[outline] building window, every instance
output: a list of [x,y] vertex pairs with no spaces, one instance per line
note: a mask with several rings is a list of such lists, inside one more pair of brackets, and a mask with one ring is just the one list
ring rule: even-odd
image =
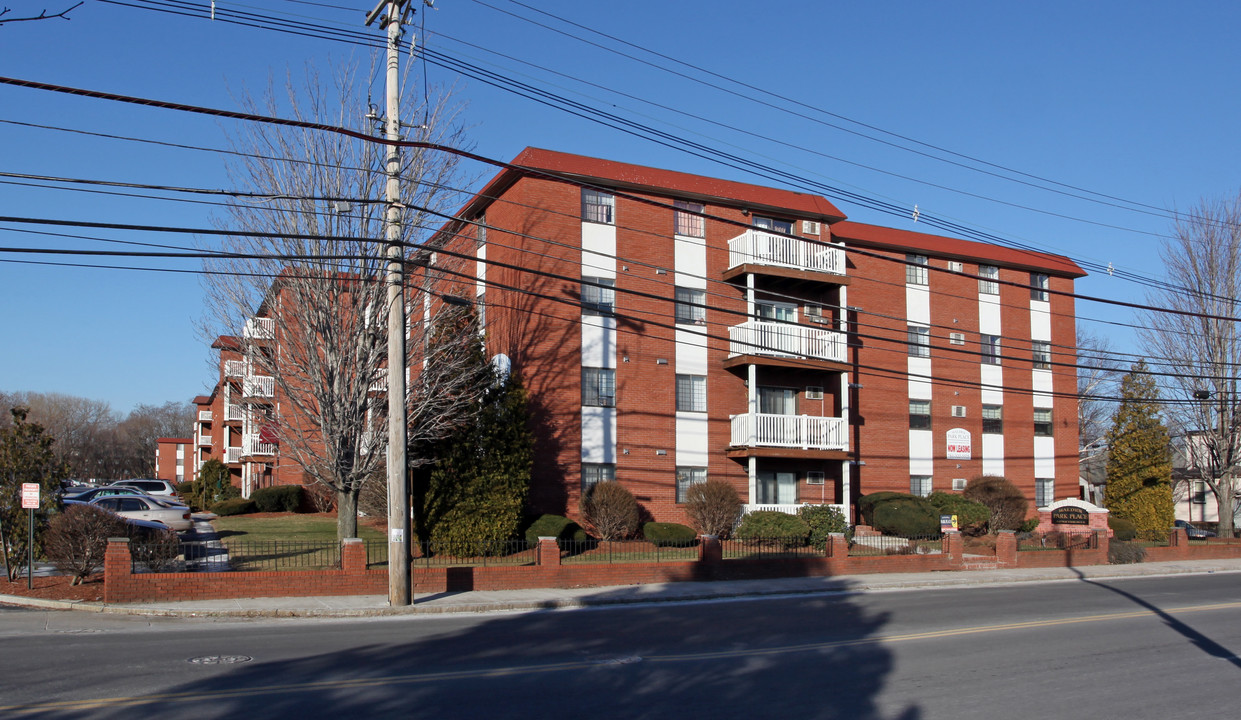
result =
[[1207,486],[1205,481],[1199,480],[1195,480],[1193,483],[1193,488],[1192,503],[1199,505],[1205,505],[1207,500]]
[[614,481],[616,478],[616,468],[615,464],[607,463],[583,463],[581,467],[582,481],[582,492],[584,494],[593,486],[601,482]]
[[583,277],[581,288],[582,309],[584,315],[601,316],[612,316],[614,312],[615,290],[615,280],[610,278],[592,277]]
[[1050,370],[1051,364],[1051,356],[1050,343],[1043,341],[1032,341],[1033,365],[1034,369]]
[[982,432],[985,434],[1003,434],[1003,418],[1001,405],[982,405]]
[[930,401],[926,400],[917,400],[911,399],[909,402],[909,426],[911,430],[927,430],[931,429]]
[[951,332],[949,335],[949,340],[950,344],[954,345],[963,346],[965,343],[965,337],[964,333],[956,332]]
[[676,409],[680,412],[706,412],[706,376],[698,375],[677,374],[675,379],[676,385]]
[[756,216],[752,219],[754,227],[764,230],[789,235],[793,234],[793,223],[790,221],[764,217]]
[[998,280],[999,276],[999,268],[995,266],[983,265],[979,265],[979,294],[999,295],[999,290]]
[[910,476],[910,493],[917,496],[926,497],[930,495],[932,491],[932,476]]
[[705,208],[702,204],[683,201],[674,201],[675,233],[682,236],[699,237],[705,237],[705,219],[701,214]]
[[912,254],[906,254],[906,283],[913,285],[928,285],[928,256]]
[[705,291],[682,287],[675,287],[675,322],[682,324],[705,324]]
[[984,334],[980,336],[980,349],[983,364],[997,365],[1001,365],[1001,353],[1000,336]]
[[582,406],[615,407],[615,370],[608,368],[597,368],[583,367],[582,372]]
[[485,215],[478,217],[476,228],[477,228],[476,249],[485,246],[487,241],[487,233],[486,216]]
[[929,332],[929,328],[912,325],[908,325],[908,354],[912,357],[929,357],[930,341]]
[[1054,502],[1054,478],[1035,479],[1035,503],[1036,507],[1045,507]]
[[1031,273],[1030,277],[1031,293],[1031,300],[1047,302],[1049,299],[1049,276],[1045,274]]
[[1053,424],[1052,411],[1050,408],[1044,409],[1036,408],[1034,411],[1034,432],[1035,436],[1049,437],[1053,435]]
[[684,503],[686,500],[686,494],[690,486],[699,483],[705,483],[707,478],[707,468],[703,467],[678,467],[676,470],[676,503]]
[[796,404],[797,390],[790,388],[759,386],[758,395],[759,413],[764,414],[795,415],[797,411]]
[[614,224],[614,198],[612,194],[588,188],[582,188],[582,220],[589,222],[609,224]]

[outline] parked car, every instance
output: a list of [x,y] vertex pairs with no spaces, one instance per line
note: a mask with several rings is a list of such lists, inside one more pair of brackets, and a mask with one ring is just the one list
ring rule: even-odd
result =
[[123,517],[158,522],[178,532],[184,532],[192,529],[193,523],[189,508],[183,505],[174,505],[150,496],[138,495],[121,495],[117,496],[96,498],[90,504],[112,511]]
[[[83,492],[73,495],[66,495],[63,499],[64,504],[83,503],[89,503],[98,497],[132,496],[138,495],[150,497],[155,497],[136,488],[124,486],[104,486],[106,487],[88,489]],[[174,498],[166,497],[157,497],[162,501],[171,504],[184,506],[186,504]]]
[[160,497],[170,497],[176,499],[177,495],[175,487],[169,481],[154,479],[132,479],[117,482],[112,484],[112,487],[130,487],[138,489],[149,495]]
[[1191,539],[1204,539],[1218,536],[1215,532],[1198,528],[1188,521],[1182,520],[1177,520],[1173,523],[1175,528],[1183,528],[1186,532],[1187,537]]

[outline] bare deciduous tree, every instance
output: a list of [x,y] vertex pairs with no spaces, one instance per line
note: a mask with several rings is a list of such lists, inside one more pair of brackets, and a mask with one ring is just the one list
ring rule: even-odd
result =
[[[324,485],[336,494],[339,537],[357,537],[357,496],[365,483],[383,475],[387,434],[386,386],[387,308],[383,236],[385,146],[337,134],[256,123],[243,127],[232,143],[242,156],[229,170],[238,185],[270,196],[260,201],[232,203],[222,226],[263,235],[230,237],[221,249],[239,254],[207,261],[208,338],[220,331],[237,335],[252,377],[271,377],[279,404],[269,410],[278,429],[280,454],[300,467],[307,483]],[[411,444],[452,427],[479,388],[465,367],[477,354],[478,332],[458,328],[464,309],[448,306],[431,318],[423,289],[406,284],[409,338],[406,365],[416,367],[406,392]],[[263,99],[243,98],[247,111],[346,127],[369,135],[374,129],[367,117],[366,75],[347,68],[327,79],[310,70],[303,85],[289,80],[279,93],[270,83]],[[414,247],[425,229],[440,224],[432,212],[447,212],[461,200],[452,187],[463,185],[455,155],[429,150],[401,150],[402,240]],[[459,147],[463,136],[448,96],[432,106],[403,108],[402,115],[422,122],[411,130],[415,139]],[[263,316],[270,325],[254,325],[254,316]]]
[[1094,457],[1106,449],[1105,437],[1110,425],[1114,402],[1108,399],[1116,396],[1116,384],[1121,376],[1120,365],[1114,357],[1110,343],[1107,338],[1095,335],[1079,327],[1077,332],[1078,376],[1079,455],[1082,461]]
[[[1166,242],[1161,254],[1170,284],[1147,298],[1152,308],[1141,336],[1150,355],[1168,363],[1177,373],[1166,380],[1164,396],[1173,396],[1164,409],[1178,431],[1188,438],[1184,449],[1188,460],[1218,501],[1220,535],[1232,535],[1236,505],[1238,452],[1241,432],[1236,376],[1241,364],[1241,339],[1235,319],[1241,306],[1241,195],[1226,201],[1204,200],[1189,213],[1178,214],[1172,239]],[[1157,309],[1171,309],[1195,313],[1187,316],[1162,313]]]
[[58,12],[50,13],[45,9],[40,11],[38,15],[28,16],[11,16],[12,9],[6,7],[0,8],[0,26],[6,23],[45,20],[59,18],[69,20],[68,13],[81,6],[84,2],[78,2],[72,6]]

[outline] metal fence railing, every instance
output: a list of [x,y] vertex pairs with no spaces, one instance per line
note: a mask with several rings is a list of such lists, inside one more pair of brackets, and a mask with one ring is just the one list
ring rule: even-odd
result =
[[[413,543],[411,550],[413,554],[412,567],[423,567],[531,565],[537,563],[537,546],[522,539],[496,541],[480,540],[445,541],[421,541]],[[376,556],[371,553],[368,543],[368,564],[372,564]],[[383,544],[383,562],[387,561],[387,545]]]
[[147,542],[130,544],[133,572],[204,572],[338,569],[341,565],[339,544],[335,541],[318,542],[289,541],[187,541],[183,542]]
[[1017,543],[1019,551],[1062,550],[1080,550],[1099,549],[1098,541],[1095,533],[1077,533],[1049,532],[1047,533],[1031,533],[1020,538]]
[[937,535],[903,537],[880,535],[854,536],[849,549],[849,556],[855,557],[905,555],[943,554],[943,536]]
[[822,558],[827,556],[830,546],[809,543],[805,537],[746,538],[732,538],[721,541],[722,559],[800,558]]
[[678,542],[665,542],[657,543],[646,540],[622,540],[604,541],[588,539],[583,541],[565,540],[558,541],[561,557],[561,562],[566,564],[672,562],[695,561],[699,558],[698,541],[694,539]]

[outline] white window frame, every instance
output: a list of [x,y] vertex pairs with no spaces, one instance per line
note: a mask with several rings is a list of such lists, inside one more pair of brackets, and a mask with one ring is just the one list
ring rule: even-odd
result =
[[707,392],[705,375],[676,374],[675,381],[676,411],[681,412],[688,412],[703,413],[707,412]]
[[600,316],[609,317],[615,315],[615,279],[590,276],[583,276],[580,295],[581,299],[582,314],[589,316]]
[[681,504],[686,501],[685,497],[689,487],[695,484],[705,483],[707,480],[707,468],[695,466],[680,466],[676,468],[675,485],[675,502]]
[[999,267],[991,265],[980,265],[978,273],[979,277],[979,293],[986,295],[999,295]]
[[1001,337],[998,335],[980,334],[980,348],[981,360],[983,364],[994,365],[1001,365],[1002,355]]
[[922,497],[926,497],[931,494],[933,485],[932,476],[918,475],[910,475],[910,494]]
[[1031,296],[1031,300],[1040,301],[1044,302],[1049,301],[1049,277],[1047,274],[1035,273],[1030,273]]
[[677,286],[675,290],[675,323],[680,324],[705,324],[706,300],[706,294],[704,290]]
[[1032,341],[1032,360],[1033,368],[1039,370],[1051,370],[1051,347],[1050,342],[1044,341]]
[[930,328],[925,326],[913,325],[907,325],[908,339],[908,354],[912,357],[917,357],[926,358],[930,357]]
[[615,368],[582,367],[581,379],[582,399],[582,405],[588,407],[616,407]]
[[1045,507],[1054,502],[1055,488],[1055,482],[1054,478],[1035,478],[1035,503],[1036,507]]
[[581,197],[581,217],[582,221],[611,225],[615,224],[615,196],[607,192],[590,188],[582,188]]
[[705,234],[705,219],[702,214],[704,210],[704,205],[700,203],[694,203],[686,201],[676,200],[674,204],[674,234],[681,236],[703,238]]
[[616,465],[613,463],[582,463],[581,468],[581,489],[583,494],[588,491],[590,487],[601,482],[612,481],[616,480]]
[[906,254],[906,284],[911,285],[920,285],[924,286],[929,284],[929,277],[928,272],[929,260],[927,256],[915,254]]
[[1003,434],[1003,405],[982,405],[982,432],[985,434]]
[[930,400],[913,399],[909,399],[909,429],[914,430],[931,430],[931,404]]
[[[1034,435],[1037,437],[1054,437],[1054,416],[1052,408],[1033,408]],[[1044,420],[1039,418],[1046,418]]]

